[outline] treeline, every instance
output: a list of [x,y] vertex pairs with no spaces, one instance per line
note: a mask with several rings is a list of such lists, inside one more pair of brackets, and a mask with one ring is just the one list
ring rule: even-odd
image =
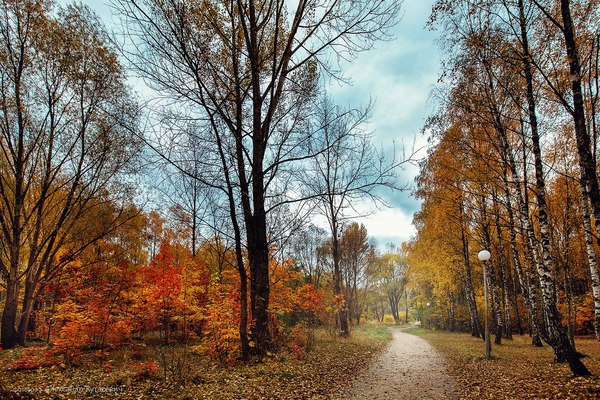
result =
[[[350,110],[336,105],[326,94],[326,80],[343,78],[337,60],[349,60],[387,36],[399,17],[399,1],[303,2],[114,0],[111,5],[123,26],[110,36],[104,24],[85,6],[78,4],[61,7],[44,0],[1,0],[0,5],[0,259],[2,315],[0,337],[3,349],[26,344],[28,339],[43,340],[68,359],[84,348],[107,348],[138,339],[157,338],[161,342],[202,339],[207,351],[221,359],[260,357],[279,348],[282,330],[301,322],[333,327],[337,334],[347,335],[353,319],[357,324],[366,308],[367,276],[378,276],[380,287],[402,286],[403,269],[392,255],[378,274],[365,273],[375,254],[362,227],[347,222],[358,202],[384,203],[376,188],[397,188],[397,170],[405,162],[377,150],[371,143],[373,135],[366,127],[372,105]],[[306,223],[319,214],[330,228],[315,249],[302,248],[314,238]],[[139,77],[138,94],[129,86],[127,76]],[[397,319],[401,289],[394,289],[393,299]]]
[[[434,305],[435,324],[446,329],[469,329],[474,336],[482,335],[483,313],[483,279],[482,268],[486,268],[491,324],[498,342],[526,329],[537,347],[545,342],[554,348],[556,361],[567,361],[575,374],[589,373],[576,354],[573,335],[594,332],[600,340],[600,283],[597,266],[600,201],[596,161],[597,153],[600,43],[598,34],[599,6],[598,1],[503,1],[437,1],[429,23],[441,33],[441,43],[446,59],[439,89],[434,94],[442,105],[426,126],[432,145],[417,178],[417,194],[423,201],[422,210],[414,217],[418,233],[410,245],[411,278]],[[481,249],[490,250],[492,257],[484,266],[476,257]]]

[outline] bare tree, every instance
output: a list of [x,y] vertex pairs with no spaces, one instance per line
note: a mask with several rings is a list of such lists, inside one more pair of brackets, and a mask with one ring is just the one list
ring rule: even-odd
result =
[[309,282],[314,284],[315,288],[319,289],[321,285],[321,280],[326,272],[321,258],[321,251],[318,249],[325,244],[327,237],[325,230],[310,223],[310,225],[293,236],[290,255],[295,261],[296,265],[303,271],[304,275]]
[[[383,154],[378,153],[371,143],[373,133],[366,130],[363,126],[368,119],[371,106],[362,109],[342,110],[326,97],[322,97],[319,102],[315,124],[320,134],[322,152],[313,158],[306,174],[306,189],[316,195],[316,210],[327,219],[331,236],[331,252],[333,264],[334,296],[342,296],[342,270],[340,264],[340,243],[343,222],[350,217],[362,213],[354,207],[361,201],[366,201],[376,205],[384,205],[385,201],[378,190],[383,187],[403,189],[397,186],[397,170],[407,159],[397,162],[394,158],[388,161]],[[348,310],[344,306],[339,308],[338,317],[339,329],[342,336],[348,335]]]

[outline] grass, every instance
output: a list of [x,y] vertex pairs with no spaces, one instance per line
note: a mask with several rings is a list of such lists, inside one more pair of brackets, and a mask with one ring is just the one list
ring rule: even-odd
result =
[[[190,353],[185,368],[185,379],[180,381],[163,377],[159,347],[149,346],[141,349],[127,348],[117,349],[101,362],[87,362],[80,366],[69,368],[43,368],[31,371],[13,371],[8,367],[19,354],[18,350],[0,351],[0,398],[25,399],[31,393],[38,399],[139,399],[323,399],[339,398],[343,390],[357,373],[365,368],[373,358],[391,340],[391,334],[385,325],[366,324],[352,329],[350,338],[335,338],[323,331],[317,331],[315,349],[298,357],[291,353],[283,351],[266,358],[260,363],[229,365],[221,364],[195,353]],[[158,367],[158,373],[138,379],[135,364],[154,362]],[[182,348],[173,348],[172,354],[169,349],[162,359],[178,361],[181,357]],[[112,365],[109,371],[105,368],[108,362]],[[14,392],[2,392],[2,389]]]
[[468,334],[431,331],[421,328],[409,328],[404,331],[416,335],[425,339],[444,355],[448,363],[448,372],[457,381],[460,399],[600,399],[600,343],[591,337],[575,339],[577,350],[587,356],[582,360],[594,376],[588,377],[574,377],[566,364],[557,364],[553,362],[553,350],[547,346],[540,348],[531,346],[529,337],[515,335],[513,340],[503,340],[501,345],[492,345],[492,360],[485,360],[485,351],[483,339],[474,338]]
[[392,334],[387,325],[383,324],[373,323],[366,323],[352,329],[351,333],[354,341],[361,342],[367,342],[374,343],[380,345],[385,344],[392,339]]

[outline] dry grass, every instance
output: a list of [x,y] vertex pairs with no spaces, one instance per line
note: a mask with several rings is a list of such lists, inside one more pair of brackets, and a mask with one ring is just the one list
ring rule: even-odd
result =
[[594,376],[588,377],[574,377],[566,364],[554,364],[552,349],[547,346],[540,348],[532,347],[528,336],[515,336],[513,340],[503,340],[503,344],[499,346],[492,344],[492,360],[486,361],[484,357],[484,341],[463,333],[430,332],[424,329],[411,328],[406,331],[420,336],[428,341],[446,357],[450,373],[459,383],[459,391],[461,399],[600,399],[600,343],[592,338],[581,338],[576,340],[577,350],[587,356],[582,360]]
[[[12,371],[8,367],[18,355],[18,350],[0,351],[0,384],[7,392],[0,392],[0,398],[20,399],[32,395],[39,399],[76,399],[83,398],[112,399],[325,399],[337,397],[356,373],[367,365],[372,358],[392,337],[385,326],[368,325],[354,330],[349,339],[333,339],[323,333],[317,334],[317,347],[298,360],[293,354],[284,352],[268,357],[260,363],[233,365],[222,365],[192,352],[186,356],[179,347],[160,352],[157,347],[119,349],[109,354],[105,359],[95,361],[91,359],[81,366],[63,369],[58,367],[44,368],[31,371]],[[158,367],[157,373],[139,379],[134,365],[153,361]],[[184,371],[175,371],[179,366],[183,366]]]

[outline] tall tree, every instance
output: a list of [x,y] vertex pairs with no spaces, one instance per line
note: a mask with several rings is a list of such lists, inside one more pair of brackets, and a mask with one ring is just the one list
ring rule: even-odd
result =
[[[2,205],[0,216],[0,241],[2,245],[0,269],[7,288],[2,317],[1,336],[2,346],[8,348],[24,341],[29,319],[40,282],[53,276],[68,262],[121,223],[127,204],[130,191],[118,185],[121,174],[135,164],[133,156],[138,146],[123,127],[134,125],[136,115],[132,98],[125,84],[123,71],[97,19],[84,6],[70,6],[53,14],[51,3],[41,0],[13,1],[5,0],[0,3],[0,107],[2,112],[0,146],[0,201]],[[94,213],[104,216],[96,219],[96,230],[87,230],[88,236],[77,237],[78,221]],[[114,210],[103,213],[104,206],[113,197]],[[23,304],[19,317],[17,311],[20,298]]]
[[344,297],[349,314],[349,318],[353,318],[356,324],[360,324],[360,320],[364,306],[364,298],[369,288],[370,280],[370,272],[375,256],[375,252],[374,245],[369,240],[366,229],[364,225],[353,222],[348,225],[344,230],[340,239],[340,266],[341,266],[344,284]]

